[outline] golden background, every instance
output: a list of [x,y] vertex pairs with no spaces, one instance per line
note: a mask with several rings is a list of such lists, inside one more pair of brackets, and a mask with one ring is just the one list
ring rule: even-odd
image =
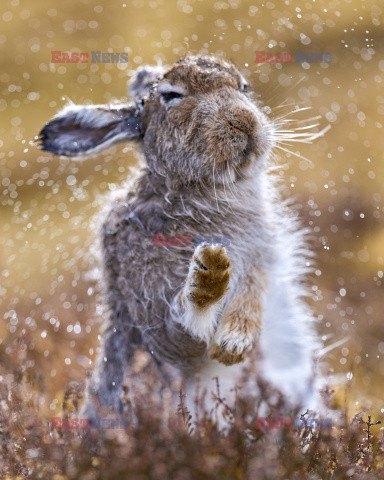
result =
[[[104,205],[103,194],[117,188],[130,174],[130,167],[136,164],[133,146],[123,145],[82,163],[61,159],[40,151],[31,143],[42,127],[69,99],[75,103],[105,103],[117,98],[126,100],[127,82],[135,67],[145,63],[171,63],[186,52],[219,53],[236,62],[275,117],[294,109],[294,105],[312,108],[292,116],[300,119],[321,115],[321,128],[331,124],[331,130],[311,145],[296,144],[288,148],[313,161],[313,166],[296,156],[279,153],[279,174],[285,179],[285,194],[294,196],[305,225],[313,230],[313,245],[317,255],[316,271],[309,280],[320,333],[326,346],[345,340],[323,356],[339,382],[339,402],[346,396],[351,410],[374,409],[375,419],[384,412],[383,390],[384,370],[383,275],[384,261],[383,188],[384,106],[383,5],[378,1],[342,0],[326,1],[194,1],[136,0],[116,1],[84,0],[67,2],[2,0],[0,39],[1,53],[0,64],[0,304],[1,328],[0,361],[42,392],[41,400],[48,413],[56,411],[69,380],[83,380],[97,353],[100,312],[90,272],[94,266],[87,256],[95,241],[95,216]],[[87,52],[128,52],[129,64],[51,64],[52,50]],[[255,64],[255,51],[281,51],[332,52],[332,63]]]

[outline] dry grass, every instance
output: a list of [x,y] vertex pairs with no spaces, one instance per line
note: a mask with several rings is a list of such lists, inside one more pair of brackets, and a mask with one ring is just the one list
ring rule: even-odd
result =
[[[356,416],[349,422],[344,411],[338,425],[328,429],[316,429],[309,426],[301,429],[256,429],[256,418],[260,416],[260,404],[268,404],[271,419],[281,417],[285,408],[284,399],[259,379],[260,397],[245,396],[238,392],[235,405],[231,409],[220,395],[219,387],[215,393],[216,411],[221,411],[226,419],[227,431],[224,435],[217,427],[214,417],[206,412],[202,401],[203,393],[196,399],[199,414],[193,425],[181,391],[177,413],[171,406],[167,392],[161,398],[153,394],[153,371],[149,368],[139,371],[140,387],[134,391],[131,386],[125,388],[124,397],[128,418],[133,418],[125,429],[51,430],[44,406],[44,393],[26,383],[17,368],[12,373],[1,370],[0,399],[1,416],[0,445],[1,451],[0,478],[5,479],[121,479],[249,479],[268,480],[285,479],[289,480],[316,479],[373,479],[384,478],[383,441],[379,428],[370,417]],[[82,398],[82,384],[71,384],[62,403],[61,416],[65,418],[76,417]],[[289,417],[295,417],[297,412],[291,412]]]

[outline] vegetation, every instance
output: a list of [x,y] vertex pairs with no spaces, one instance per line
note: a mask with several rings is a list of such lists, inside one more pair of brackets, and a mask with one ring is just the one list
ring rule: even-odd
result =
[[[331,428],[316,428],[316,421],[309,422],[310,412],[300,415],[300,428],[296,423],[278,429],[278,418],[296,418],[297,412],[287,413],[284,398],[258,378],[260,395],[256,398],[237,391],[235,404],[231,408],[221,396],[218,383],[213,394],[215,401],[215,411],[212,415],[207,412],[203,400],[205,392],[198,393],[195,400],[196,418],[192,417],[186,406],[184,394],[180,390],[177,411],[173,408],[167,390],[160,397],[154,394],[156,381],[154,370],[142,356],[134,368],[138,381],[126,385],[123,396],[128,423],[125,428],[52,429],[51,418],[44,418],[42,406],[45,402],[43,393],[27,384],[17,372],[1,371],[0,401],[1,417],[0,443],[1,452],[0,475],[2,479],[104,479],[248,479],[268,480],[285,479],[289,480],[316,479],[376,479],[384,477],[384,439],[377,421],[358,413],[348,422],[346,409],[341,412],[337,422],[333,421]],[[81,384],[71,382],[63,399],[60,416],[65,419],[78,418],[83,388]],[[269,412],[270,428],[259,428],[268,423],[258,421],[267,405]],[[216,418],[225,418],[224,432],[222,421],[219,430]],[[113,418],[110,411],[105,417]],[[332,392],[325,392],[326,399]]]

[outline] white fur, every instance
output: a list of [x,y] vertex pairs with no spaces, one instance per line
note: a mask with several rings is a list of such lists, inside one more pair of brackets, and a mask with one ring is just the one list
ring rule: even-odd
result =
[[185,310],[183,315],[174,317],[184,326],[184,328],[188,331],[195,337],[209,344],[209,342],[213,335],[217,323],[220,304],[217,303],[203,310],[195,306],[187,299],[187,307]]
[[[172,307],[174,320],[183,325],[185,329],[195,337],[207,343],[208,344],[212,338],[218,321],[218,314],[222,304],[221,299],[212,305],[204,309],[202,309],[194,305],[189,299],[185,297],[184,302],[184,309],[178,306],[178,300],[176,299]],[[200,268],[193,259],[190,264],[186,288],[187,288],[192,275],[194,271]],[[202,242],[195,250],[194,254],[202,264],[201,257],[201,251],[207,244]],[[222,247],[218,245],[211,245],[212,250],[216,247],[221,249]]]
[[[263,301],[263,315],[264,323],[259,339],[226,338],[226,333],[219,322],[213,340],[219,344],[224,343],[240,352],[254,342],[261,352],[261,359],[257,366],[262,377],[285,395],[288,402],[292,407],[300,406],[303,412],[308,409],[321,413],[327,412],[319,395],[321,378],[319,378],[315,361],[320,347],[316,335],[313,314],[303,299],[308,295],[309,289],[302,283],[309,268],[311,254],[306,248],[304,237],[305,233],[286,212],[275,212],[271,209],[269,213],[274,221],[281,224],[281,231],[276,232],[273,261],[265,263],[268,284]],[[248,365],[248,359],[243,363],[226,367],[217,361],[206,358],[200,371],[200,385],[213,392],[216,387],[212,378],[218,377],[222,396],[232,402],[234,387],[239,384],[244,366]],[[263,192],[264,198],[269,198],[272,206],[274,191],[270,177],[261,175],[257,181],[257,189]],[[194,378],[187,381],[189,396],[189,406],[193,411],[194,386]],[[257,397],[256,373],[247,383],[250,392]],[[211,395],[206,396],[210,408],[212,408]],[[290,234],[285,233],[290,229]]]
[[226,327],[221,324],[218,327],[216,332],[214,336],[213,342],[217,345],[225,345],[228,350],[232,350],[239,354],[242,353],[252,346],[255,340],[254,335],[249,333],[247,334],[243,334],[240,332],[229,331],[228,326]]
[[[216,360],[206,358],[203,363],[200,370],[198,379],[199,391],[196,391],[196,379],[195,374],[185,377],[185,388],[187,396],[186,400],[188,408],[191,413],[194,420],[196,420],[195,402],[196,394],[202,395],[206,392],[204,399],[204,405],[210,414],[214,411],[216,403],[213,394],[217,395],[217,388],[216,379],[218,380],[220,392],[220,398],[225,400],[225,403],[229,406],[233,405],[235,398],[235,388],[240,382],[244,367],[248,364],[248,360],[243,363],[226,366],[220,363]],[[218,411],[219,414],[217,419],[221,428],[225,427],[220,411]]]

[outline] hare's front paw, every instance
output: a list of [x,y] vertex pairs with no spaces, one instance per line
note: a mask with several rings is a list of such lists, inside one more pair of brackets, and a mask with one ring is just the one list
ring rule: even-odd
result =
[[215,335],[213,342],[210,347],[208,353],[211,359],[215,359],[224,364],[225,365],[231,365],[245,361],[244,353],[252,347],[254,339],[253,336],[238,332],[237,333],[223,330],[219,327],[219,331]]
[[231,315],[225,318],[223,324],[218,327],[212,344],[209,349],[209,354],[210,358],[215,359],[226,365],[230,365],[244,361],[246,352],[251,349],[260,330],[260,320],[255,314],[253,318],[249,319],[237,318],[237,315]]
[[192,258],[188,281],[188,285],[187,298],[195,305],[200,308],[204,309],[219,301],[228,290],[228,285],[231,273],[229,260],[225,248],[219,245],[210,245],[202,244],[197,247]]
[[228,366],[243,362],[244,360],[244,353],[239,353],[234,349],[229,350],[223,345],[212,344],[209,349],[209,358],[217,360],[221,363]]

